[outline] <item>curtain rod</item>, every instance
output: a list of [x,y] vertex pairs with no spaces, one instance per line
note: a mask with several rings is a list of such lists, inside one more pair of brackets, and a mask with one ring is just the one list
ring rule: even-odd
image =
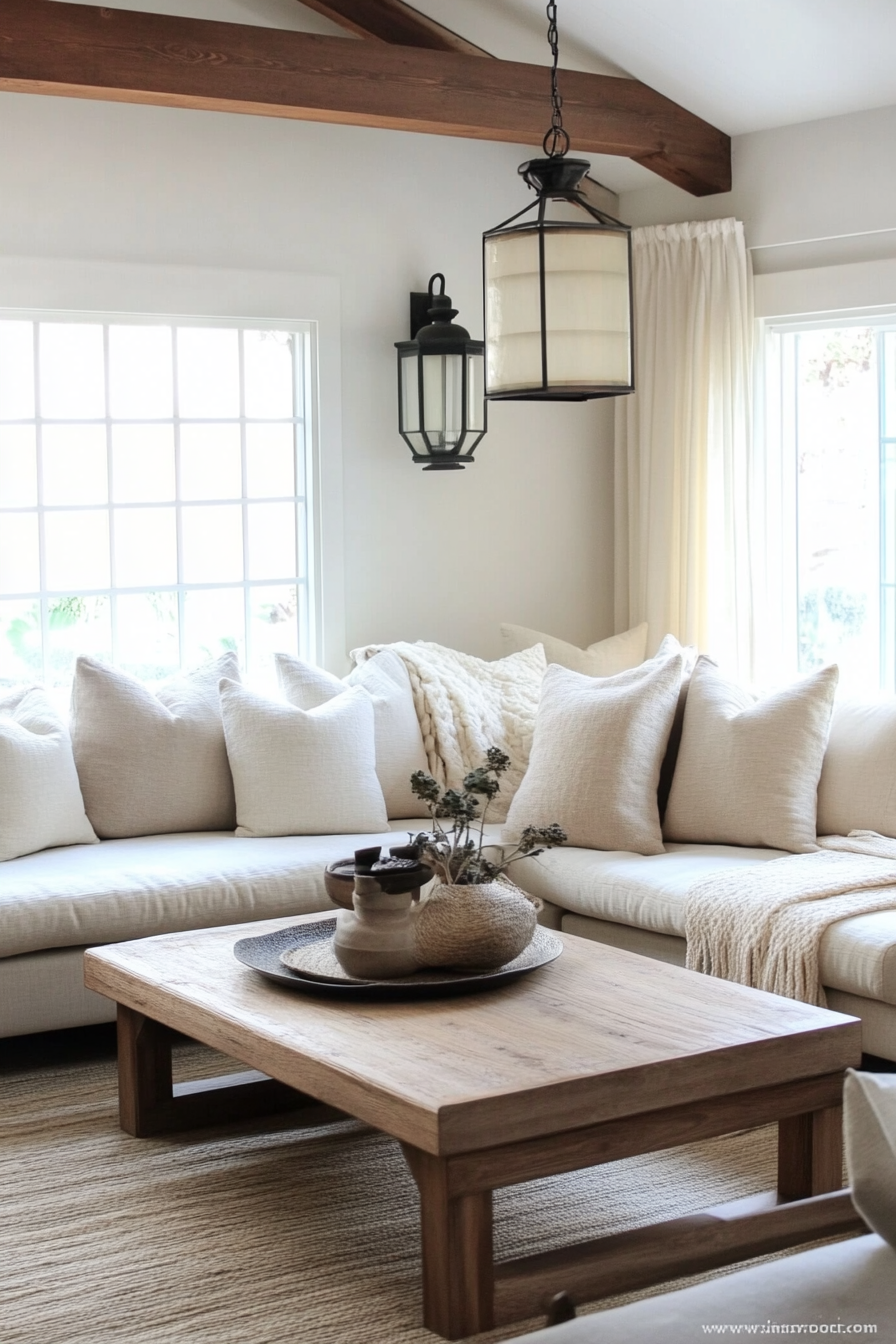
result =
[[799,240],[790,240],[768,244],[759,244],[748,246],[747,251],[767,250],[818,243],[896,233],[896,225],[885,228],[834,235],[824,236]]

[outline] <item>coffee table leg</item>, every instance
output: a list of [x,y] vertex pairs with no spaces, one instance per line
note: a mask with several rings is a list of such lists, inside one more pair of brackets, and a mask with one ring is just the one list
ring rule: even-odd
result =
[[145,1137],[290,1112],[293,1123],[315,1126],[347,1118],[344,1113],[255,1070],[176,1084],[172,1080],[172,1033],[167,1027],[119,1003],[118,1008],[118,1050],[119,1112],[121,1128],[135,1137]]
[[119,1116],[122,1129],[136,1137],[141,1137],[155,1132],[154,1117],[172,1098],[172,1064],[171,1033],[164,1026],[124,1006],[118,1005],[117,1021],[119,1100]]
[[424,1325],[447,1339],[459,1339],[494,1327],[494,1279],[492,1194],[491,1190],[451,1197],[448,1193],[447,1164],[444,1160],[403,1143],[402,1148],[419,1191],[421,1211]]
[[842,1162],[842,1107],[836,1106],[778,1121],[778,1194],[783,1201],[797,1200],[839,1190],[843,1187]]

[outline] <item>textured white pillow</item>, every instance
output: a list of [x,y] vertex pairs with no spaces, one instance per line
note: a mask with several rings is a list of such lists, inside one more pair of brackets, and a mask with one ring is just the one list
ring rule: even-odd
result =
[[40,687],[12,692],[0,700],[0,862],[47,848],[97,842],[97,837],[86,815],[68,731]]
[[387,649],[355,668],[343,682],[326,671],[287,654],[276,654],[275,659],[280,687],[290,704],[306,710],[315,708],[346,692],[347,687],[360,686],[370,695],[374,710],[376,769],[390,819],[421,816],[421,802],[411,793],[410,778],[415,771],[428,771],[428,766],[408,673],[403,660],[391,650]]
[[870,830],[896,838],[896,696],[884,699],[848,700],[835,702],[828,742],[819,782],[817,830],[819,835],[847,834],[854,829]]
[[307,711],[263,697],[230,680],[221,679],[220,694],[227,749],[235,786],[238,836],[270,836],[382,832],[389,829],[383,793],[375,772],[374,710],[370,697],[361,687],[352,688],[314,709]]
[[846,1159],[853,1202],[861,1215],[872,1229],[896,1248],[896,1075],[852,1071],[847,1071],[844,1087],[844,1132]]
[[700,656],[692,673],[685,710],[682,736],[664,820],[664,838],[673,841],[741,845],[804,853],[816,850],[816,796],[839,669],[832,665],[757,701],[748,692],[723,677],[709,659]]
[[678,654],[651,666],[645,673],[639,667],[608,678],[594,678],[552,664],[545,673],[528,770],[510,806],[504,835],[512,840],[527,826],[544,826],[557,822],[567,833],[570,846],[652,855],[664,852],[656,792],[659,774],[680,691],[682,660]]
[[645,660],[648,626],[646,622],[629,630],[594,643],[584,650],[568,642],[528,628],[511,624],[502,624],[500,628],[505,655],[525,650],[539,644],[543,645],[547,664],[556,664],[587,675],[606,677],[635,667]]
[[88,817],[100,838],[116,838],[189,831],[232,830],[235,824],[233,785],[228,764],[218,697],[218,683],[222,676],[239,677],[236,655],[229,653],[189,673],[173,678],[154,692],[127,673],[86,657],[77,659],[72,695],[71,729],[74,755]]

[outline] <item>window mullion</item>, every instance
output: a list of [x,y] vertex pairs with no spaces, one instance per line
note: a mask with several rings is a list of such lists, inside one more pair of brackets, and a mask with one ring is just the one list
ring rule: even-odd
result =
[[251,667],[253,654],[251,624],[251,591],[249,583],[250,565],[249,537],[246,402],[245,358],[245,332],[240,328],[238,341],[239,361],[239,405],[240,427],[241,498],[241,517],[243,562],[244,663],[247,670]]

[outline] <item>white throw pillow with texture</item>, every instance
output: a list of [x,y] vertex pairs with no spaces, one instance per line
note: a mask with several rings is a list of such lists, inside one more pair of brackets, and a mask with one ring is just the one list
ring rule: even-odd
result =
[[308,711],[324,704],[354,686],[360,686],[370,695],[374,710],[376,770],[390,818],[410,818],[422,815],[421,804],[411,791],[410,778],[415,771],[428,771],[428,766],[408,673],[403,659],[387,648],[353,670],[343,681],[324,670],[287,654],[276,654],[275,659],[280,687],[290,704]]
[[817,829],[819,835],[847,834],[852,830],[869,830],[896,838],[896,696],[879,699],[835,701],[830,731],[819,783]]
[[553,664],[546,670],[536,722],[529,767],[509,809],[504,835],[511,841],[527,826],[541,827],[557,822],[567,833],[570,846],[650,855],[664,852],[657,799],[659,775],[681,689],[682,659],[678,654],[652,665],[645,673],[639,667],[608,678],[594,678]]
[[49,848],[97,842],[97,837],[86,815],[68,731],[40,687],[10,693],[0,700],[0,862]]
[[77,659],[72,694],[71,728],[74,754],[87,814],[102,839],[191,831],[232,830],[235,824],[233,785],[227,758],[218,694],[220,678],[240,676],[235,655],[229,653],[190,672],[170,679],[155,691],[123,671],[90,658]]
[[270,836],[384,832],[389,828],[383,794],[375,770],[374,711],[370,696],[360,687],[350,689],[314,709],[308,711],[258,695],[234,681],[223,679],[219,686],[226,743],[236,793],[237,835],[261,837]]
[[866,1223],[892,1246],[896,1248],[896,1075],[852,1071],[847,1071],[844,1088],[844,1132],[846,1159],[853,1202]]
[[723,676],[709,659],[700,656],[692,674],[685,709],[682,736],[664,820],[664,837],[671,841],[763,847],[798,853],[813,852],[816,847],[816,797],[838,677],[837,666],[826,667],[783,689],[758,699]]
[[559,665],[586,675],[607,677],[635,667],[645,660],[648,626],[646,622],[627,631],[596,642],[583,650],[564,640],[521,626],[504,623],[500,628],[505,654],[519,652],[539,644],[543,646],[547,663]]

